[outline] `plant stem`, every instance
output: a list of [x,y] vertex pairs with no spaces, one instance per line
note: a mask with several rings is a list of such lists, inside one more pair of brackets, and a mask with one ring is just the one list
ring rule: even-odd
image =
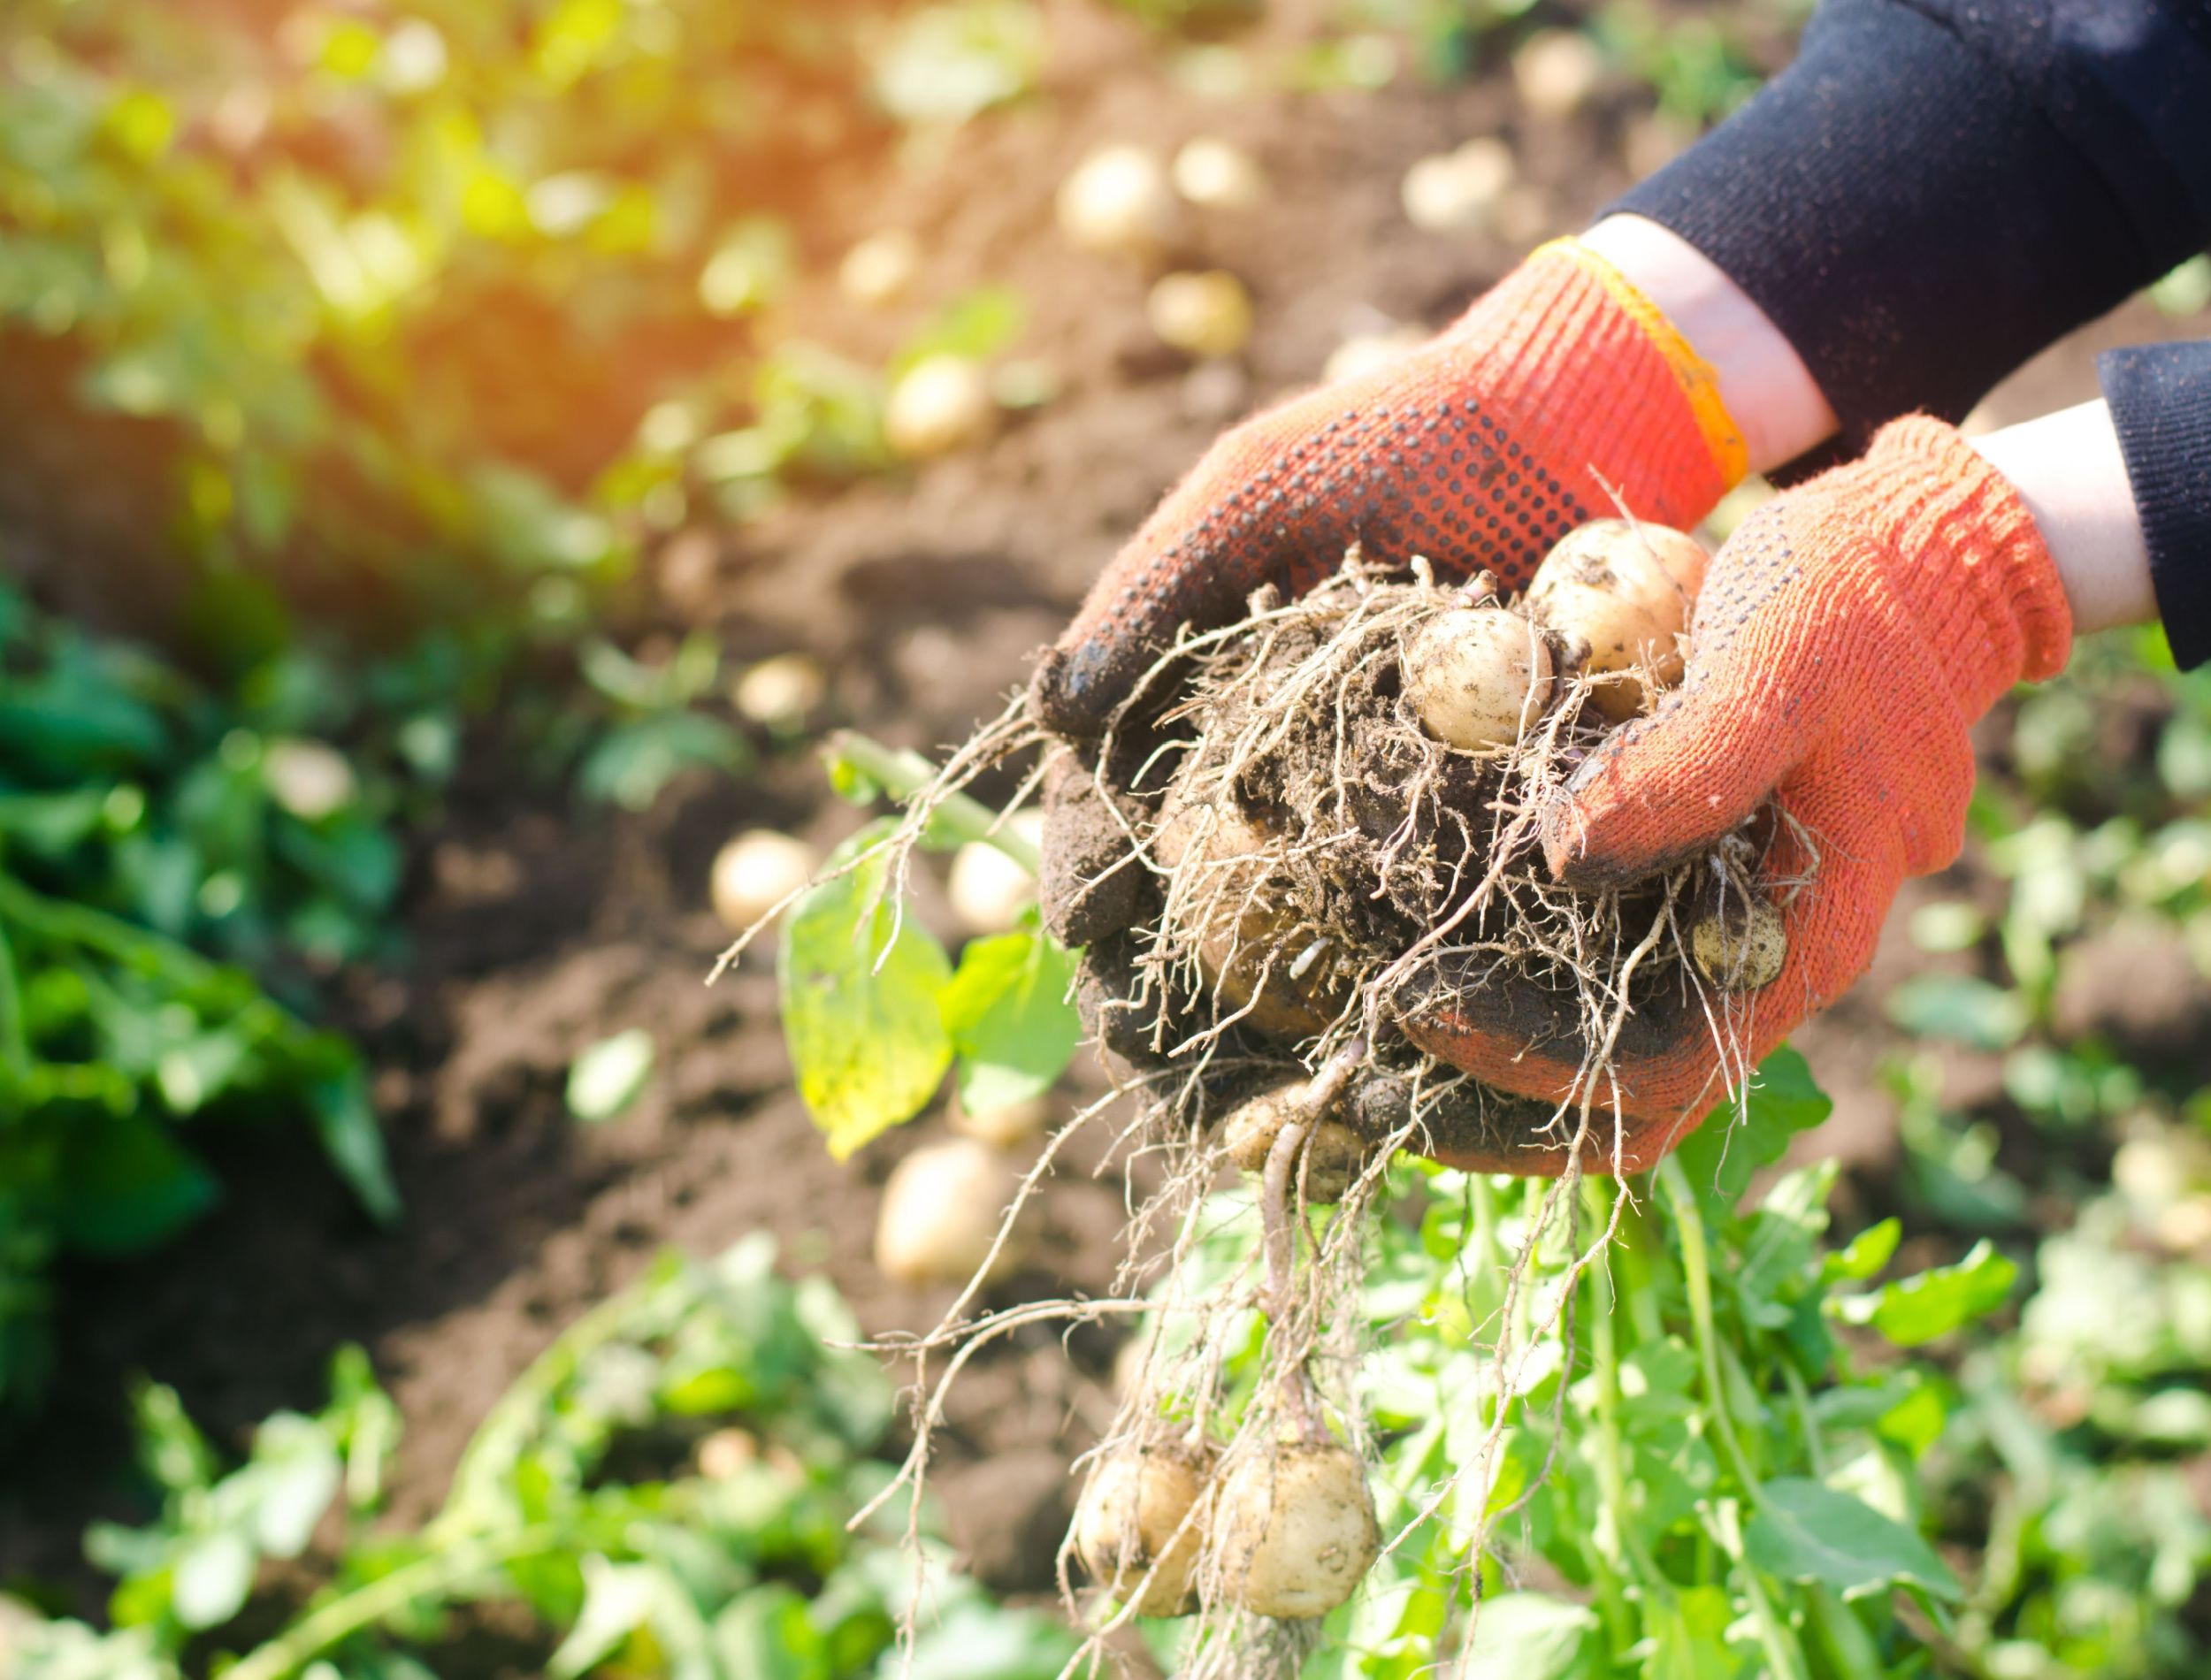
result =
[[465,1447],[455,1471],[448,1501],[425,1532],[432,1539],[470,1528],[494,1493],[497,1482],[537,1422],[549,1409],[558,1389],[573,1378],[585,1358],[616,1335],[636,1310],[642,1293],[653,1286],[650,1279],[598,1303],[563,1331],[495,1402]]
[[[893,749],[853,730],[838,730],[830,736],[825,751],[832,759],[841,758],[861,770],[895,799],[907,802],[936,783],[939,768],[923,754],[909,749]],[[1039,849],[981,802],[956,790],[937,795],[930,819],[960,839],[988,844],[1036,876],[1042,867]]]
[[401,1609],[414,1599],[453,1590],[471,1578],[531,1554],[549,1550],[560,1543],[560,1534],[553,1524],[539,1524],[502,1536],[487,1536],[460,1543],[392,1572],[325,1604],[225,1671],[225,1680],[285,1680],[323,1652]]
[[0,927],[0,1064],[19,1081],[28,1078],[32,1059],[22,1007],[19,979],[11,946]]
[[1801,1646],[1767,1596],[1755,1568],[1739,1558],[1738,1577],[1749,1601],[1761,1643],[1776,1674],[1784,1680],[1804,1680],[1807,1669]]
[[[1626,1459],[1621,1420],[1620,1363],[1616,1315],[1620,1307],[1608,1271],[1600,1265],[1592,1269],[1597,1299],[1591,1310],[1593,1373],[1597,1384],[1596,1467],[1601,1496],[1609,1516],[1595,1538],[1601,1554],[1594,1582],[1617,1655],[1622,1653],[1637,1641],[1637,1626],[1619,1579],[1631,1567],[1647,1592],[1664,1592],[1667,1585],[1630,1520]],[[1594,1220],[1602,1225],[1610,1214],[1609,1192],[1595,1180],[1585,1181]]]
[[1760,1484],[1738,1437],[1722,1380],[1718,1340],[1714,1320],[1710,1263],[1702,1212],[1677,1159],[1670,1156],[1657,1168],[1657,1181],[1674,1214],[1682,1256],[1694,1334],[1702,1367],[1708,1406],[1724,1453],[1748,1499],[1755,1505],[1761,1496]]

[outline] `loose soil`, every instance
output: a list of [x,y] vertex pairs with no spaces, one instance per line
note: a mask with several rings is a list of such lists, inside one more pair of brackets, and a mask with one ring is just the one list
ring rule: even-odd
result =
[[[406,1413],[395,1504],[409,1521],[434,1507],[461,1446],[491,1401],[564,1324],[630,1279],[665,1245],[709,1252],[756,1228],[776,1233],[789,1268],[826,1271],[873,1332],[929,1325],[949,1296],[890,1285],[868,1264],[875,1204],[889,1168],[944,1127],[933,1115],[840,1165],[830,1161],[788,1083],[765,952],[711,989],[701,983],[723,935],[705,908],[708,861],[731,832],[764,823],[829,844],[857,824],[802,752],[743,783],[687,780],[634,819],[577,809],[526,783],[492,738],[477,742],[444,826],[414,853],[403,910],[412,960],[351,983],[338,1009],[369,1049],[408,1219],[393,1233],[369,1227],[297,1134],[209,1142],[230,1197],[226,1211],[144,1264],[72,1269],[63,1279],[64,1366],[42,1424],[0,1451],[0,1577],[57,1581],[95,1614],[98,1590],[78,1550],[88,1519],[134,1515],[121,1406],[126,1378],[140,1371],[176,1386],[191,1412],[227,1441],[275,1407],[316,1404],[332,1348],[361,1340]],[[1205,97],[1162,80],[1156,42],[1104,7],[1052,4],[1053,57],[1040,98],[958,134],[934,156],[868,166],[826,187],[815,243],[825,266],[853,237],[891,225],[915,227],[930,252],[920,295],[890,319],[853,317],[824,283],[801,312],[807,333],[871,355],[982,278],[1017,287],[1033,313],[1021,352],[1047,359],[1062,382],[1058,399],[984,447],[912,475],[793,502],[742,529],[685,531],[655,555],[639,615],[647,637],[710,626],[740,661],[792,647],[815,652],[832,672],[834,714],[894,744],[940,749],[993,712],[1124,536],[1224,422],[1312,378],[1341,338],[1393,319],[1440,325],[1539,239],[1578,225],[1631,179],[1625,149],[1648,95],[1611,88],[1572,123],[1526,118],[1498,69],[1459,86]],[[1144,274],[1070,253],[1052,226],[1051,196],[1064,172],[1094,143],[1135,137],[1165,148],[1206,132],[1252,148],[1274,185],[1264,208],[1213,220],[1183,258],[1236,270],[1254,289],[1259,332],[1243,362],[1195,370],[1155,346],[1143,323]],[[1064,1465],[1113,1412],[1106,1333],[1062,1345],[1048,1330],[1010,1340],[956,1393],[938,1486],[955,1535],[996,1587],[1043,1592],[1069,1492]],[[1896,916],[1871,981],[1799,1039],[1840,1103],[1817,1149],[1875,1167],[1894,1154],[1894,1119],[1872,1073],[1891,1041],[1876,1006],[1887,981],[1915,962]],[[1415,158],[1488,131],[1512,140],[1527,184],[1511,237],[1427,235],[1404,220],[1396,184]],[[1037,1262],[997,1292],[1006,1300],[1104,1287],[1118,1252],[1121,1184],[1070,1170],[1047,1187]],[[562,1103],[565,1067],[584,1045],[636,1025],[654,1034],[661,1071],[633,1111],[598,1128],[577,1126]],[[2175,324],[2138,305],[2024,372],[1991,407],[2010,418],[2092,392],[2085,344],[2173,335]],[[1313,8],[1281,5],[1248,44],[1258,86],[1320,33]],[[1933,890],[1983,886],[1970,859]],[[2192,1042],[2204,1042],[2211,1009],[2197,989]]]

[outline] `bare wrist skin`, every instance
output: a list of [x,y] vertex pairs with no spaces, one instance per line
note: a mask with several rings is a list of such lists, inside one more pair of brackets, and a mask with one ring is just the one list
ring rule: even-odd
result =
[[1760,473],[1794,459],[1834,433],[1837,418],[1794,349],[1757,306],[1711,261],[1671,230],[1641,217],[1622,214],[1605,217],[1582,236],[1584,243],[1609,261],[1660,310],[1718,376],[1722,401],[1747,443],[1748,470]]
[[2151,622],[2157,615],[2147,552],[2123,454],[2106,403],[2097,400],[1971,439],[1972,447],[2013,485],[2031,512],[2063,583],[2077,633]]

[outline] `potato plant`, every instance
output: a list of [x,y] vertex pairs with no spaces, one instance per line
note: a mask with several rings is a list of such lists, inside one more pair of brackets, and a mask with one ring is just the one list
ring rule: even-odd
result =
[[218,696],[142,650],[84,634],[0,589],[0,1409],[31,1406],[50,1355],[52,1264],[62,1256],[139,1254],[217,1206],[222,1191],[186,1129],[307,1121],[365,1211],[382,1221],[399,1213],[359,1053],[346,1038],[311,1025],[315,977],[378,949],[398,878],[398,846],[386,820],[397,795],[392,780],[321,735],[352,722],[323,673],[303,657],[272,662],[235,697]]
[[[1968,1590],[1935,1547],[1916,1467],[1970,1405],[1948,1371],[1916,1355],[2005,1307],[2019,1276],[2013,1260],[1985,1242],[1952,1264],[1892,1277],[1899,1224],[1886,1219],[1838,1246],[1827,1241],[1832,1165],[1773,1175],[1790,1139],[1829,1111],[1802,1059],[1786,1051],[1767,1063],[1740,1113],[1718,1115],[1655,1172],[1618,1182],[1576,1175],[1563,1200],[1549,1183],[1453,1171],[1404,1157],[1384,1169],[1355,1143],[1338,1168],[1292,1152],[1305,1179],[1308,1261],[1346,1291],[1312,1349],[1312,1386],[1295,1405],[1283,1399],[1275,1259],[1253,1293],[1254,1259],[1291,1239],[1266,1217],[1269,1179],[1200,1203],[1171,1274],[1156,1273],[1126,1368],[1140,1411],[1090,1462],[1067,1550],[1070,1611],[1095,1631],[1138,1619],[1162,1664],[1179,1674],[1411,1676],[1461,1656],[1480,1674],[1865,1676],[1926,1671]],[[935,967],[916,981],[846,913],[837,946],[807,946],[861,1021],[922,1015],[943,985]],[[1035,1316],[1088,1317],[1096,1303],[1037,1303],[960,1321],[973,1287],[924,1348],[950,1349]],[[1293,1081],[1230,1157],[1264,1170],[1285,1131],[1310,1120]],[[838,770],[856,792],[922,786],[926,767],[859,743],[878,776],[861,777],[848,742]],[[1300,1444],[1237,1455],[1253,1416]],[[816,888],[798,909],[846,903],[858,871]],[[892,1124],[917,1103],[918,1082],[870,1116]],[[790,1032],[803,1085],[820,1040]],[[877,874],[874,915],[898,919],[890,882]],[[906,1478],[922,1483],[932,1399]],[[1181,1381],[1196,1363],[1213,1369],[1210,1386]],[[955,806],[950,827],[982,821]]]
[[[948,1680],[1052,1680],[1075,1643],[1044,1615],[1002,1609],[948,1569],[934,1539],[919,1559],[901,1554],[902,1523],[846,1523],[891,1474],[876,1454],[893,1414],[889,1386],[866,1355],[831,1350],[857,1332],[827,1283],[783,1279],[768,1239],[754,1236],[709,1261],[664,1256],[642,1280],[571,1324],[493,1405],[463,1455],[440,1509],[412,1529],[383,1521],[385,1474],[399,1439],[400,1419],[357,1349],[337,1356],[330,1405],[314,1415],[279,1412],[259,1425],[245,1461],[228,1466],[166,1387],[145,1385],[137,1403],[141,1470],[159,1514],[144,1526],[99,1525],[87,1537],[88,1555],[116,1579],[106,1632],[73,1620],[37,1618],[0,1598],[0,1666],[16,1680],[420,1680],[451,1670],[452,1651],[483,1615],[526,1627],[542,1673],[559,1680],[600,1671],[697,1680],[851,1680],[903,1672]],[[313,1582],[306,1600],[260,1592],[264,1560],[287,1560]],[[916,1602],[927,1609],[904,1670],[895,1630]]]

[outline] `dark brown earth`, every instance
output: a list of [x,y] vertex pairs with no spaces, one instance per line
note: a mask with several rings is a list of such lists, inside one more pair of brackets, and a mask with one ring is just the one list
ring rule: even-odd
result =
[[[316,1403],[333,1348],[362,1340],[406,1413],[398,1515],[414,1519],[436,1504],[461,1446],[493,1398],[564,1323],[631,1279],[665,1244],[708,1252],[759,1227],[777,1233],[788,1267],[826,1271],[873,1331],[931,1324],[945,1299],[886,1283],[867,1257],[878,1190],[891,1165],[944,1126],[935,1116],[834,1164],[788,1086],[767,963],[754,958],[712,989],[701,983],[723,935],[705,907],[708,861],[731,832],[764,823],[829,843],[856,825],[803,752],[743,784],[687,780],[635,819],[569,806],[524,783],[488,736],[478,744],[444,827],[417,847],[403,909],[414,960],[351,986],[340,1011],[368,1044],[408,1217],[397,1232],[369,1228],[299,1136],[254,1138],[216,1149],[230,1208],[147,1263],[69,1272],[63,1373],[44,1423],[0,1460],[0,1576],[57,1578],[96,1607],[77,1550],[88,1518],[127,1513],[119,1397],[136,1371],[175,1384],[191,1411],[226,1439],[275,1407]],[[801,314],[803,329],[863,356],[881,353],[942,302],[983,278],[1019,288],[1033,314],[1021,352],[1050,361],[1062,381],[1059,399],[985,447],[906,477],[799,500],[740,530],[685,532],[655,556],[639,628],[648,635],[710,625],[740,661],[794,646],[818,653],[833,675],[831,713],[899,745],[944,746],[998,707],[1121,538],[1224,421],[1312,379],[1339,340],[1387,318],[1438,325],[1539,239],[1576,226],[1631,179],[1625,152],[1649,95],[1618,86],[1572,123],[1526,118],[1501,73],[1457,86],[1207,98],[1161,81],[1155,43],[1106,9],[1053,4],[1055,57],[1041,98],[963,131],[937,155],[841,183],[822,204],[822,250],[890,225],[920,230],[930,254],[921,294],[892,318],[855,319],[823,282]],[[1257,295],[1259,332],[1246,361],[1195,370],[1157,348],[1143,325],[1144,274],[1071,254],[1052,229],[1050,198],[1064,171],[1096,142],[1135,137],[1165,148],[1202,131],[1240,140],[1258,153],[1275,187],[1264,208],[1216,219],[1184,256],[1241,273]],[[1044,1586],[1067,1459],[1108,1410],[1109,1345],[1037,1335],[981,1368],[958,1394],[940,1486],[955,1529],[988,1578],[1011,1591]],[[1896,917],[1871,980],[1799,1040],[1840,1104],[1816,1147],[1859,1163],[1894,1153],[1893,1118],[1872,1072],[1889,1040],[1876,1004],[1888,981],[1916,962]],[[1428,235],[1404,221],[1396,187],[1414,158],[1489,130],[1512,139],[1526,183],[1512,238]],[[1049,1186],[1040,1260],[1006,1294],[1103,1287],[1116,1254],[1120,1186],[1071,1171]],[[633,1025],[654,1033],[662,1069],[646,1097],[615,1124],[578,1127],[561,1100],[565,1067],[584,1045]],[[2170,334],[2173,324],[2138,306],[2024,372],[1993,406],[2007,417],[2091,393],[2085,345]],[[1261,88],[1317,30],[1301,6],[1277,7],[1249,56]]]

